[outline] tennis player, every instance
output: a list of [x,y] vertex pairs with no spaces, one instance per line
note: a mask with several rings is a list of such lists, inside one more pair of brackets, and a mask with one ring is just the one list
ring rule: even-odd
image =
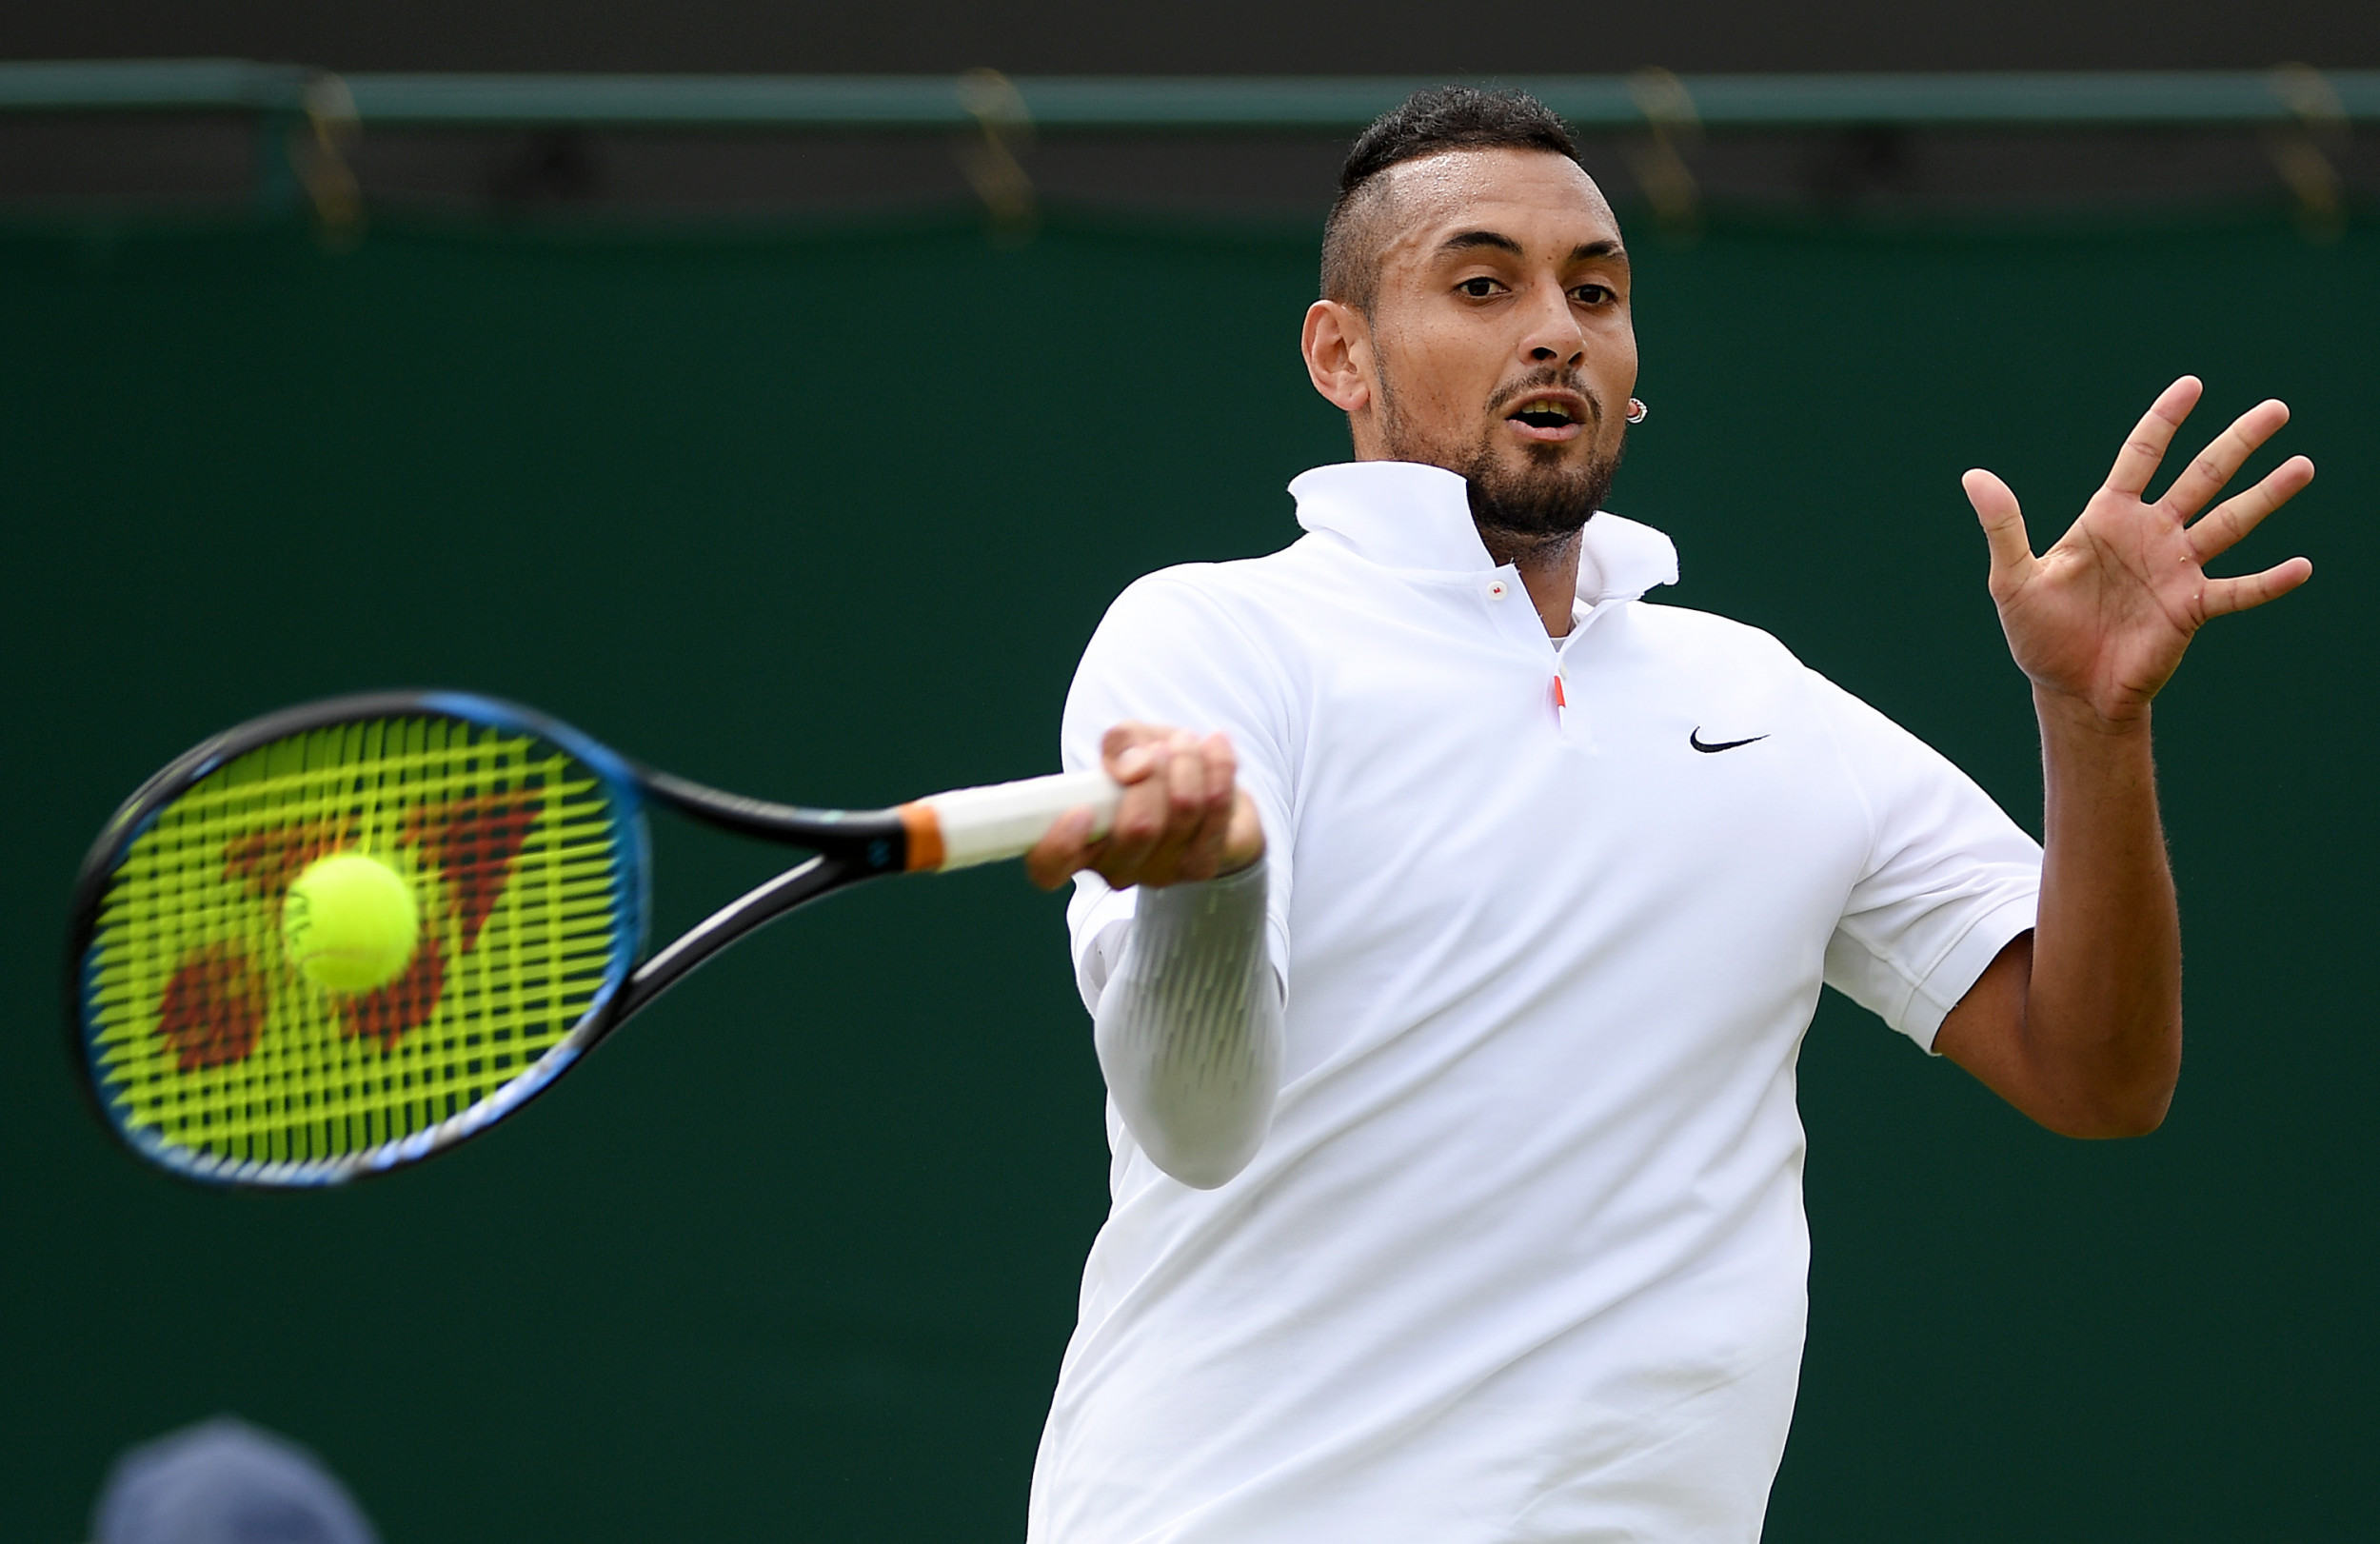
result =
[[2303,584],[2306,560],[2227,580],[2202,569],[2311,479],[2304,457],[2206,508],[2288,412],[2270,401],[2240,417],[2153,500],[2147,487],[2200,388],[2186,378],[2158,397],[2066,536],[2035,557],[2012,490],[1985,470],[1965,477],[1990,548],[1990,590],[2039,714],[2047,854],[1948,762],[1751,627],[1643,599],[1677,575],[1669,540],[1599,508],[1620,455],[1637,369],[1628,251],[1562,124],[1530,98],[1451,89],[1419,93],[1362,134],[1346,164],[1302,348],[1315,388],[1348,415],[1357,460],[1294,481],[1303,539],[1268,558],[1158,572],[1117,599],[1085,652],[1063,718],[1066,765],[1104,765],[1129,788],[1109,838],[1071,816],[1027,860],[1040,883],[1074,879],[1072,948],[1111,1098],[1113,1214],[1095,1243],[1034,1478],[1029,1536],[1039,1544],[1754,1540],[1787,1435],[1804,1338],[1807,1254],[1795,1059],[1822,983],[1833,984],[2052,1130],[2089,1138],[2146,1133],[2161,1122],[2179,1070],[2179,934],[2153,790],[2149,706],[2200,624]]

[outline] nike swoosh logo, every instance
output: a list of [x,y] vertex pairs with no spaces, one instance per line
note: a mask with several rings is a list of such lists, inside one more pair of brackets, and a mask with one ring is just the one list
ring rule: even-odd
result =
[[1750,737],[1745,739],[1716,742],[1706,742],[1700,740],[1698,725],[1690,733],[1690,743],[1695,751],[1713,754],[1768,739],[1768,735]]

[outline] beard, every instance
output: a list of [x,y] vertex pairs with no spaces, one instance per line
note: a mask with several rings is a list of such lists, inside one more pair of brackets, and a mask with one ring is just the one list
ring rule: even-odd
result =
[[[1574,537],[1600,506],[1618,468],[1622,445],[1606,455],[1591,450],[1583,460],[1564,455],[1565,445],[1546,444],[1524,445],[1525,461],[1517,467],[1499,457],[1493,423],[1468,445],[1437,443],[1406,423],[1384,367],[1380,373],[1380,428],[1385,447],[1395,458],[1441,466],[1465,478],[1472,515],[1482,529],[1506,534],[1530,546]],[[1604,407],[1577,374],[1545,369],[1498,389],[1490,405],[1490,413],[1535,391],[1558,387],[1577,392],[1588,403],[1590,436],[1601,428]]]
[[1470,506],[1476,522],[1486,528],[1535,541],[1566,538],[1577,533],[1601,505],[1618,466],[1617,448],[1609,457],[1591,454],[1583,462],[1569,464],[1549,453],[1557,446],[1529,446],[1529,462],[1518,468],[1497,459],[1484,435],[1467,465],[1452,467],[1466,478]]

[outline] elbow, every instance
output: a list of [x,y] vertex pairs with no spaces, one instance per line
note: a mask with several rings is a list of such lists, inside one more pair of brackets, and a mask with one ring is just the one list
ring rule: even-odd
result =
[[1101,1067],[1124,1127],[1150,1160],[1169,1177],[1193,1189],[1215,1190],[1232,1181],[1253,1161],[1269,1134],[1280,1083],[1284,1049],[1279,998],[1262,992],[1245,1011],[1245,1026],[1223,1056],[1196,1044],[1153,1055],[1121,1031],[1122,1019],[1110,1020],[1103,1004],[1096,1037]]
[[2112,1138],[2144,1137],[2153,1133],[2161,1127],[2170,1110],[2173,1086],[2169,1082],[2152,1097],[2134,1100],[2123,1108],[2111,1112],[2104,1125],[2104,1136]]
[[2070,1052],[2053,1059],[2034,1059],[2030,1076],[2018,1080],[2030,1097],[2016,1102],[2038,1123],[2056,1134],[2079,1139],[2103,1140],[2144,1137],[2160,1129],[2170,1110],[2181,1071],[2181,1025],[2178,1016],[2147,1031],[2105,1038],[2098,1046],[2080,1054]]
[[1259,1032],[1231,1065],[1208,1069],[1204,1076],[1183,1076],[1141,1057],[1123,1055],[1102,1036],[1100,1047],[1110,1094],[1126,1131],[1150,1160],[1167,1176],[1192,1188],[1210,1191],[1227,1184],[1251,1163],[1269,1134],[1280,1079],[1281,1046],[1277,1014],[1259,1014]]
[[1180,1183],[1198,1190],[1217,1190],[1238,1177],[1255,1158],[1270,1130],[1270,1101],[1264,1109],[1238,1121],[1146,1121],[1147,1135],[1140,1138],[1141,1146],[1158,1168]]
[[2081,1140],[2111,1140],[2144,1137],[2156,1131],[2163,1122],[2164,1113],[2162,1109],[2152,1112],[2118,1112],[2097,1113],[2086,1118],[2069,1118],[2040,1122],[2048,1129],[2058,1135]]
[[2056,1110],[2035,1114],[2036,1121],[2058,1135],[2085,1140],[2107,1140],[2144,1137],[2158,1130],[2169,1112],[2176,1082],[2166,1078],[2150,1086],[2098,1091],[2062,1103]]
[[1183,1185],[1204,1191],[1219,1189],[1240,1174],[1255,1155],[1257,1145],[1251,1144],[1244,1152],[1229,1153],[1151,1154],[1152,1159],[1161,1171]]

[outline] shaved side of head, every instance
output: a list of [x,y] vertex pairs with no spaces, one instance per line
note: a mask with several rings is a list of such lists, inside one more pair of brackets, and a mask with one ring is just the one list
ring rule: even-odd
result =
[[1395,228],[1393,180],[1383,170],[1340,195],[1325,226],[1320,278],[1322,298],[1339,301],[1370,315],[1378,292],[1380,256]]

